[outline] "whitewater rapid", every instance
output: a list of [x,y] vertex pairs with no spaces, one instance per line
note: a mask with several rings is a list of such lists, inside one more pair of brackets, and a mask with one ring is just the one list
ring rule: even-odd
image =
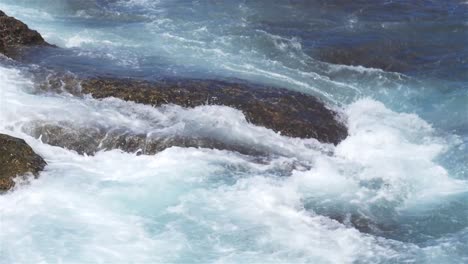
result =
[[[24,138],[49,164],[39,179],[18,187],[13,192],[0,196],[2,231],[0,235],[3,262],[99,262],[136,263],[197,261],[202,262],[324,262],[339,263],[365,260],[369,262],[404,258],[425,257],[425,249],[415,245],[370,236],[328,217],[359,215],[381,224],[385,218],[395,216],[398,212],[427,206],[466,192],[466,182],[449,178],[447,170],[433,161],[450,143],[434,136],[432,127],[415,115],[393,112],[380,103],[370,99],[361,99],[345,108],[351,135],[335,148],[331,146],[317,147],[308,140],[290,139],[247,123],[239,111],[219,106],[206,106],[188,110],[173,106],[165,110],[138,105],[114,99],[99,101],[90,98],[78,99],[69,95],[34,94],[34,83],[19,70],[1,67],[2,91],[1,132]],[[260,163],[249,157],[226,151],[189,148],[171,148],[153,156],[141,156],[116,150],[101,152],[94,156],[82,156],[64,149],[44,144],[24,133],[24,126],[30,122],[65,121],[70,119],[82,124],[100,122],[109,126],[126,126],[139,132],[147,132],[154,120],[177,119],[175,126],[191,127],[191,121],[204,128],[206,133],[214,133],[274,149],[279,154]],[[195,127],[193,133],[203,133],[203,129]]]
[[[207,5],[199,1],[187,7],[178,2],[137,0],[125,1],[56,1],[0,0],[0,9],[23,20],[40,31],[48,41],[66,49],[37,55],[24,64],[0,57],[0,132],[24,139],[49,164],[38,179],[18,184],[13,191],[0,195],[0,263],[388,263],[462,263],[468,261],[468,201],[466,136],[468,95],[465,81],[423,78],[371,68],[330,64],[315,59],[307,52],[316,35],[297,37],[284,33],[299,27],[278,13],[293,10],[298,20],[304,19],[309,29],[332,23],[302,18],[300,10],[286,4],[268,9],[269,3],[258,1],[237,3],[226,1],[217,5]],[[222,106],[204,106],[188,109],[173,105],[156,108],[111,98],[100,100],[63,93],[51,93],[38,89],[35,74],[45,66],[51,71],[68,71],[84,74],[94,73],[150,79],[162,76],[213,78],[234,78],[296,90],[318,96],[343,115],[349,129],[349,137],[336,146],[309,139],[290,138],[248,123],[240,110]],[[173,147],[151,156],[112,150],[89,156],[46,144],[31,136],[33,127],[45,124],[62,124],[71,121],[78,127],[100,127],[110,130],[123,130],[141,134],[184,135],[213,138],[232,144],[244,144],[268,152],[267,156],[255,157],[224,150]],[[355,32],[367,23],[346,19],[345,29]]]

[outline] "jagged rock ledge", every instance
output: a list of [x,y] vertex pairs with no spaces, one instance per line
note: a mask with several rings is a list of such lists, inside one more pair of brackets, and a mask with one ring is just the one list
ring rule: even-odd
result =
[[327,108],[323,102],[310,95],[283,89],[211,80],[169,80],[157,82],[150,82],[127,79],[101,79],[82,80],[81,85],[81,93],[90,94],[97,99],[109,97],[114,97],[133,102],[150,105],[157,107],[166,104],[174,104],[190,108],[202,105],[223,105],[242,110],[248,121],[256,125],[267,127],[286,136],[304,138],[314,138],[322,142],[336,144],[347,137],[347,127],[337,119],[337,113]]
[[31,174],[38,177],[40,171],[42,171],[46,165],[46,163],[43,158],[36,154],[28,144],[24,140],[6,135],[0,133],[0,192],[4,192],[14,187],[15,183],[14,178],[20,176]]
[[[241,110],[250,123],[269,128],[286,136],[302,138],[314,138],[322,142],[337,144],[347,136],[347,129],[344,123],[340,121],[336,112],[327,108],[324,103],[312,96],[288,90],[242,83],[237,83],[215,80],[174,79],[154,82],[126,79],[119,79],[99,78],[80,80],[72,76],[60,75],[47,78],[47,82],[41,85],[41,89],[50,92],[69,92],[77,96],[90,94],[97,99],[113,97],[127,101],[159,107],[169,103],[189,108],[205,105],[220,105],[232,107]],[[189,147],[201,147],[231,150],[250,155],[266,154],[267,150],[261,149],[238,142],[231,142],[227,140],[185,135],[137,134],[124,130],[111,130],[95,127],[77,127],[68,121],[63,123],[31,124],[25,131],[49,144],[68,148],[80,153],[93,154],[97,151],[115,148],[131,152],[141,150],[143,154],[153,154],[172,146]]]
[[13,17],[8,16],[0,10],[0,53],[12,58],[17,58],[21,53],[22,49],[33,46],[44,46],[53,47],[53,45],[47,43],[37,31],[29,29],[27,25]]

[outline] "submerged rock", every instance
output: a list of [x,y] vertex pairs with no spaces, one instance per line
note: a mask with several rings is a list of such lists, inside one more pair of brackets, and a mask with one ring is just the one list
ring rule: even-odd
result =
[[[57,93],[68,92],[76,96],[90,94],[95,98],[100,99],[112,97],[143,104],[159,107],[168,104],[173,104],[189,108],[205,105],[222,105],[240,109],[251,123],[269,128],[286,136],[304,138],[315,138],[322,142],[336,144],[347,137],[347,127],[337,119],[337,113],[325,107],[323,103],[314,97],[289,90],[211,80],[168,80],[157,82],[151,82],[126,79],[91,79],[81,80],[69,74],[64,75],[47,75],[46,82],[39,85],[39,89]],[[263,147],[207,135],[181,134],[170,134],[154,131],[148,134],[131,132],[126,128],[107,128],[90,125],[84,127],[68,122],[33,123],[24,127],[24,131],[48,144],[73,150],[80,154],[92,155],[101,150],[119,149],[127,152],[151,155],[173,146],[184,147],[199,147],[234,151],[249,155],[268,155],[272,151]]]
[[231,107],[241,110],[249,122],[256,125],[266,127],[289,137],[308,138],[314,138],[325,143],[337,144],[347,137],[347,127],[337,119],[337,113],[327,108],[324,103],[312,96],[290,90],[211,80],[169,80],[157,82],[150,82],[127,79],[101,79],[85,80],[81,82],[82,93],[91,95],[95,98],[115,97],[128,101],[155,106],[160,106],[166,104],[174,104],[189,108],[204,105],[222,105]]
[[41,141],[49,145],[58,146],[75,151],[80,154],[94,155],[97,151],[106,150],[119,149],[126,152],[142,154],[148,155],[152,155],[171,147],[197,147],[235,151],[247,155],[262,155],[266,154],[266,150],[262,151],[253,146],[224,142],[218,139],[204,137],[177,135],[171,135],[154,133],[150,134],[135,133],[126,129],[109,129],[93,127],[79,127],[67,122],[51,123],[46,124],[32,123],[23,128],[26,132],[37,138],[41,138]]
[[15,184],[14,179],[15,177],[24,175],[29,173],[37,177],[39,172],[43,170],[47,163],[38,155],[31,148],[24,140],[12,137],[4,134],[0,134],[0,191],[5,191],[11,189]]
[[27,25],[20,21],[12,17],[7,16],[4,12],[0,11],[0,52],[7,56],[12,57],[18,56],[22,48],[30,46],[52,46],[44,40],[40,34],[37,31],[29,29]]

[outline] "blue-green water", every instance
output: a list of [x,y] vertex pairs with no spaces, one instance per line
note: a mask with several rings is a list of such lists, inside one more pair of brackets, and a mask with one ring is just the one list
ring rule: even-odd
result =
[[[468,47],[468,4],[463,1],[283,1],[89,0],[0,0],[0,9],[38,30],[48,41],[63,48],[38,51],[28,55],[24,63],[15,63],[0,57],[0,131],[24,138],[49,164],[39,179],[0,197],[0,263],[214,263],[468,263]],[[337,146],[321,144],[312,139],[293,139],[247,123],[241,112],[228,107],[206,106],[190,109],[171,106],[156,108],[110,99],[100,101],[61,94],[35,94],[31,73],[40,68],[83,75],[126,76],[151,80],[166,77],[187,77],[221,79],[238,79],[297,90],[321,97],[330,106],[339,110],[348,123],[350,136]],[[25,134],[30,123],[69,121],[85,127],[97,125],[146,133],[158,132],[196,135],[255,146],[273,153],[262,161],[232,152],[206,149],[172,148],[153,156],[139,156],[114,150],[89,157],[46,144]],[[354,51],[356,66],[327,63],[322,54],[326,49]]]

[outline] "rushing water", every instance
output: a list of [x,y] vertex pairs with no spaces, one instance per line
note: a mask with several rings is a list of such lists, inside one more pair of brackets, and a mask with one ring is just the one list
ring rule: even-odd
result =
[[[17,187],[15,191],[0,196],[0,263],[155,263],[159,262],[244,263],[459,263],[468,262],[468,32],[468,4],[463,1],[403,1],[268,1],[104,0],[0,0],[0,9],[22,20],[43,34],[47,41],[66,49],[46,49],[29,54],[22,64],[0,57],[0,132],[24,138],[49,164],[39,179]],[[350,136],[336,147],[312,140],[288,138],[246,122],[241,112],[228,107],[208,106],[186,109],[176,106],[156,108],[110,99],[100,101],[63,94],[36,93],[33,74],[38,68],[84,75],[128,76],[150,80],[169,76],[244,80],[297,90],[320,97],[347,117]],[[101,125],[111,128],[124,128],[143,133],[158,131],[176,131],[244,143],[268,150],[272,155],[260,159],[228,151],[173,147],[153,156],[138,155],[115,150],[100,152],[94,156],[81,156],[72,151],[44,144],[27,134],[28,124],[68,120],[83,126]],[[371,58],[377,68],[327,63],[320,59],[324,49],[352,49],[361,45],[366,49],[354,56]]]

